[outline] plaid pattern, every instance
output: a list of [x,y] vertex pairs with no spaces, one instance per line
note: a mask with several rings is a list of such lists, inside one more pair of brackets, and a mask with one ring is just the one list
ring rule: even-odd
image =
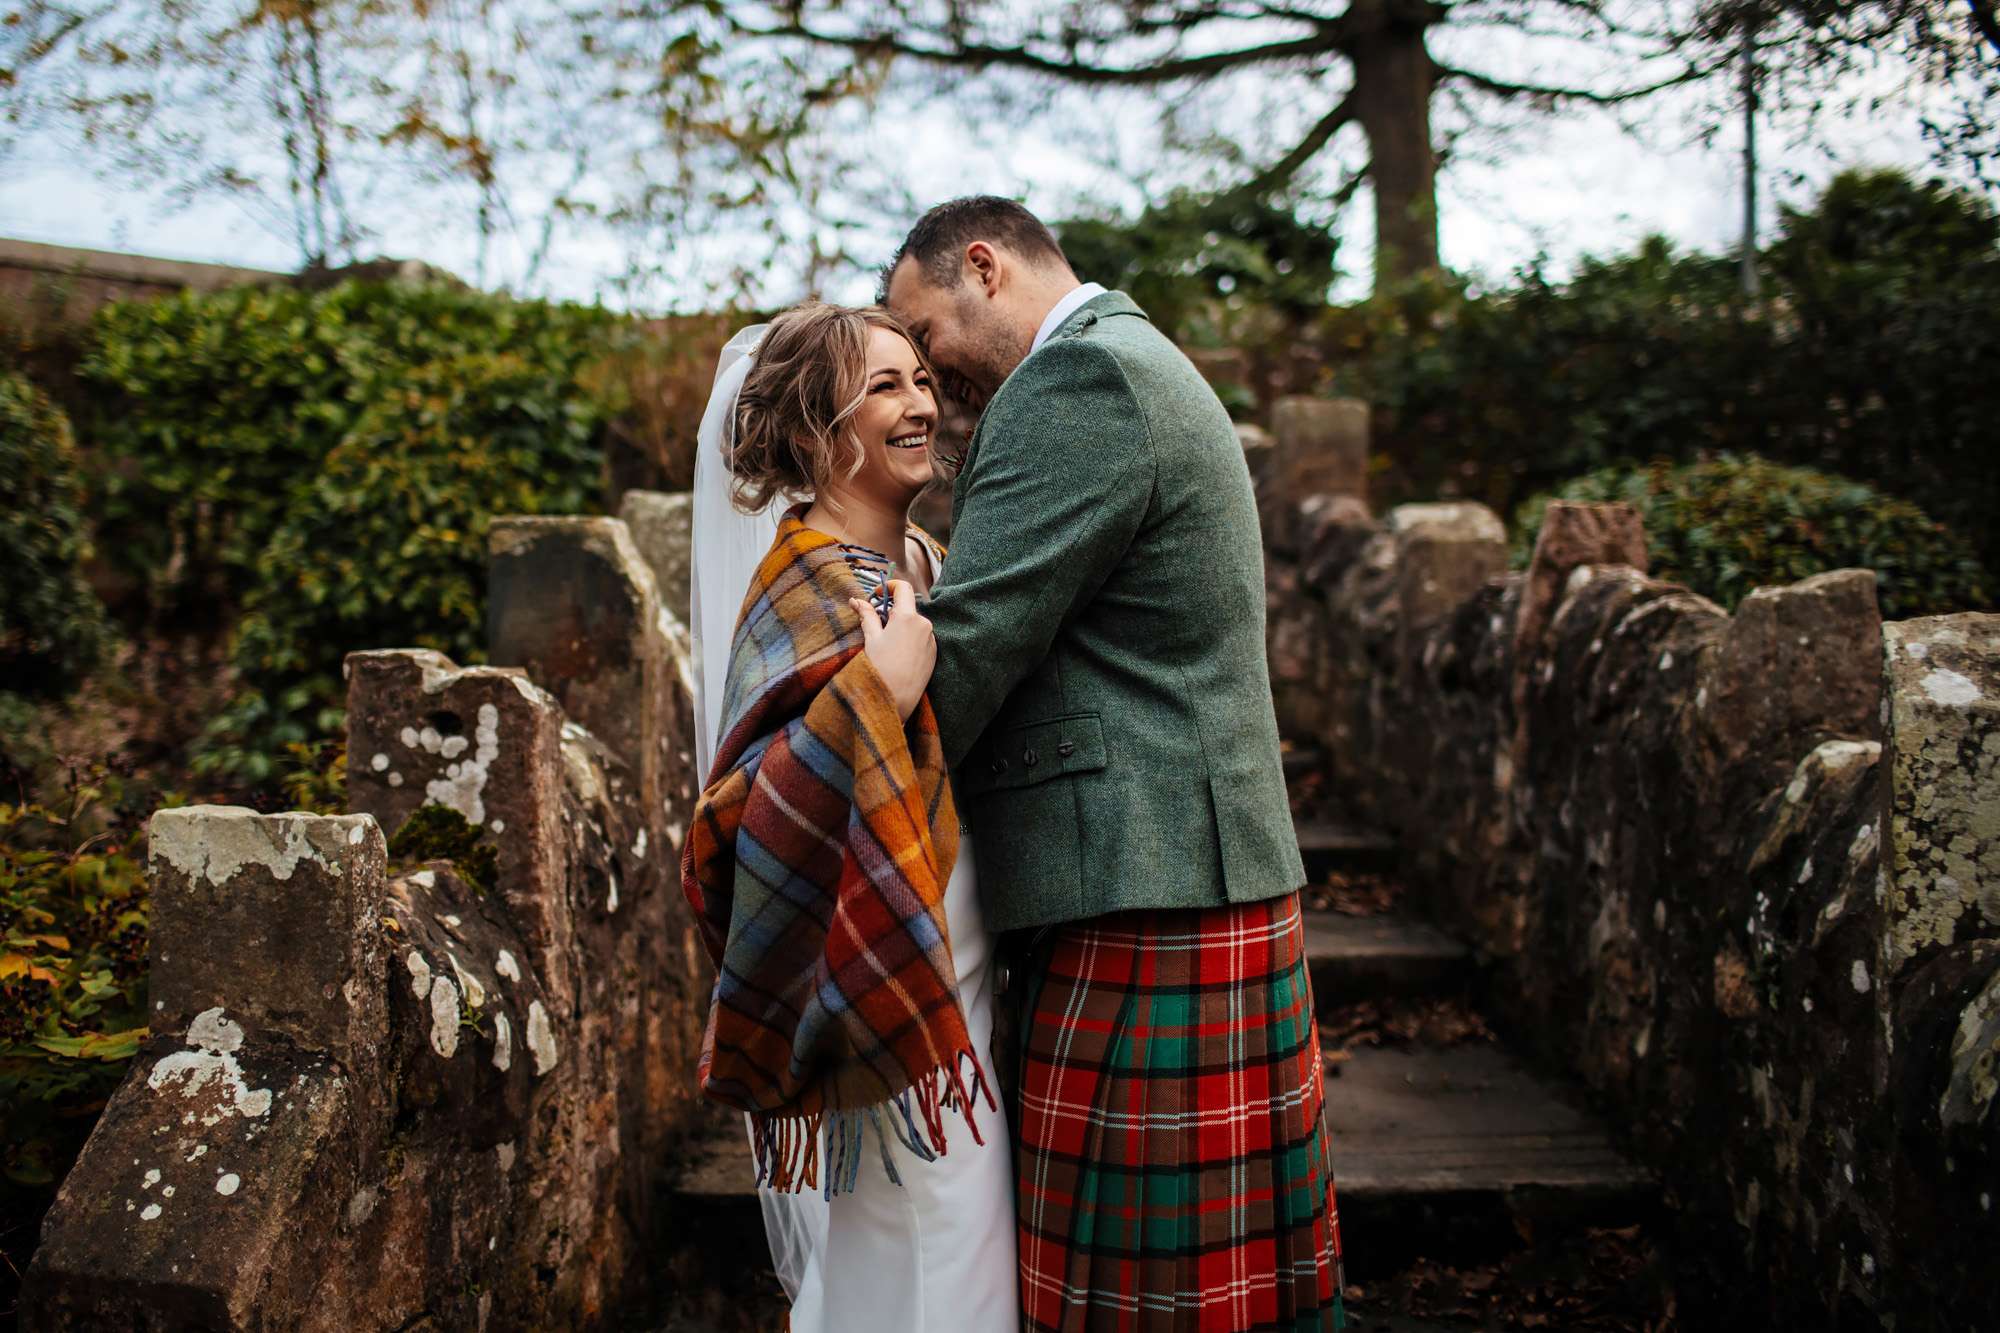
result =
[[859,619],[847,600],[864,592],[838,542],[803,525],[796,510],[787,515],[747,594],[733,643],[718,752],[683,851],[683,887],[719,972],[698,1070],[704,1094],[752,1114],[760,1179],[781,1190],[817,1184],[823,1152],[828,1195],[852,1188],[869,1128],[893,1177],[884,1134],[888,1132],[926,1161],[944,1150],[944,1112],[955,1107],[973,1122],[973,1095],[986,1089],[956,991],[942,895],[957,853],[959,827],[933,715],[926,701],[906,724],[863,651]]
[[1052,928],[1035,948],[1025,979],[1017,1143],[1019,1238],[1024,1326],[1032,1330],[1318,1330],[1343,1328],[1338,1218],[1324,1122],[1322,1067],[1296,894],[1261,902],[1210,909],[1128,912]]

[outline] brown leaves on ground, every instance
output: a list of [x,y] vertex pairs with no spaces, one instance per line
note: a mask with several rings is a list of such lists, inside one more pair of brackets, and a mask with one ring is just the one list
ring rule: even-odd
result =
[[1313,910],[1330,910],[1348,916],[1361,917],[1382,915],[1397,909],[1405,889],[1399,880],[1378,874],[1334,871],[1322,882],[1307,886],[1301,893],[1306,907]]
[[1364,1328],[1386,1313],[1431,1320],[1467,1321],[1478,1328],[1588,1330],[1594,1333],[1668,1333],[1676,1326],[1672,1287],[1656,1247],[1639,1226],[1589,1229],[1580,1240],[1569,1234],[1548,1237],[1541,1245],[1533,1243],[1532,1228],[1525,1220],[1520,1223],[1526,1245],[1492,1263],[1462,1268],[1421,1258],[1399,1273],[1363,1285],[1349,1284],[1347,1295]]
[[1482,1017],[1458,996],[1441,996],[1359,1001],[1332,1009],[1319,1022],[1322,1051],[1329,1067],[1344,1062],[1357,1045],[1436,1048],[1494,1040],[1494,1035]]

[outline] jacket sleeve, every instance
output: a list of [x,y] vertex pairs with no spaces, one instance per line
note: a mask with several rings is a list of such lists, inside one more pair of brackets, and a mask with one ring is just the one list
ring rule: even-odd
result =
[[1033,376],[991,407],[966,483],[943,575],[925,610],[935,628],[938,656],[929,692],[950,766],[956,768],[989,725],[1012,689],[1044,659],[1060,629],[1090,600],[1130,547],[1146,514],[1155,486],[1155,458],[1141,407],[1113,354],[1085,339],[1067,338],[1043,346],[1015,373]]

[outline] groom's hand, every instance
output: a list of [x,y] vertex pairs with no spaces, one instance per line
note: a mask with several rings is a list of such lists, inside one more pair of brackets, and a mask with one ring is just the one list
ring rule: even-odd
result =
[[931,622],[918,612],[912,585],[900,579],[887,584],[893,601],[887,622],[883,624],[875,607],[860,598],[849,599],[860,618],[866,653],[894,697],[900,715],[906,722],[926,690],[936,661],[936,647]]

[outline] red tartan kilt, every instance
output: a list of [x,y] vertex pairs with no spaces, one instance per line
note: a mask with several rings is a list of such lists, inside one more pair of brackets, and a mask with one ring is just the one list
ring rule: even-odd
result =
[[1019,1236],[1024,1326],[1036,1330],[1314,1330],[1342,1328],[1339,1228],[1326,1130],[1321,1062],[1297,895],[1262,902],[1199,910],[1124,913],[1055,928],[1041,940],[1024,976],[1017,1145]]

